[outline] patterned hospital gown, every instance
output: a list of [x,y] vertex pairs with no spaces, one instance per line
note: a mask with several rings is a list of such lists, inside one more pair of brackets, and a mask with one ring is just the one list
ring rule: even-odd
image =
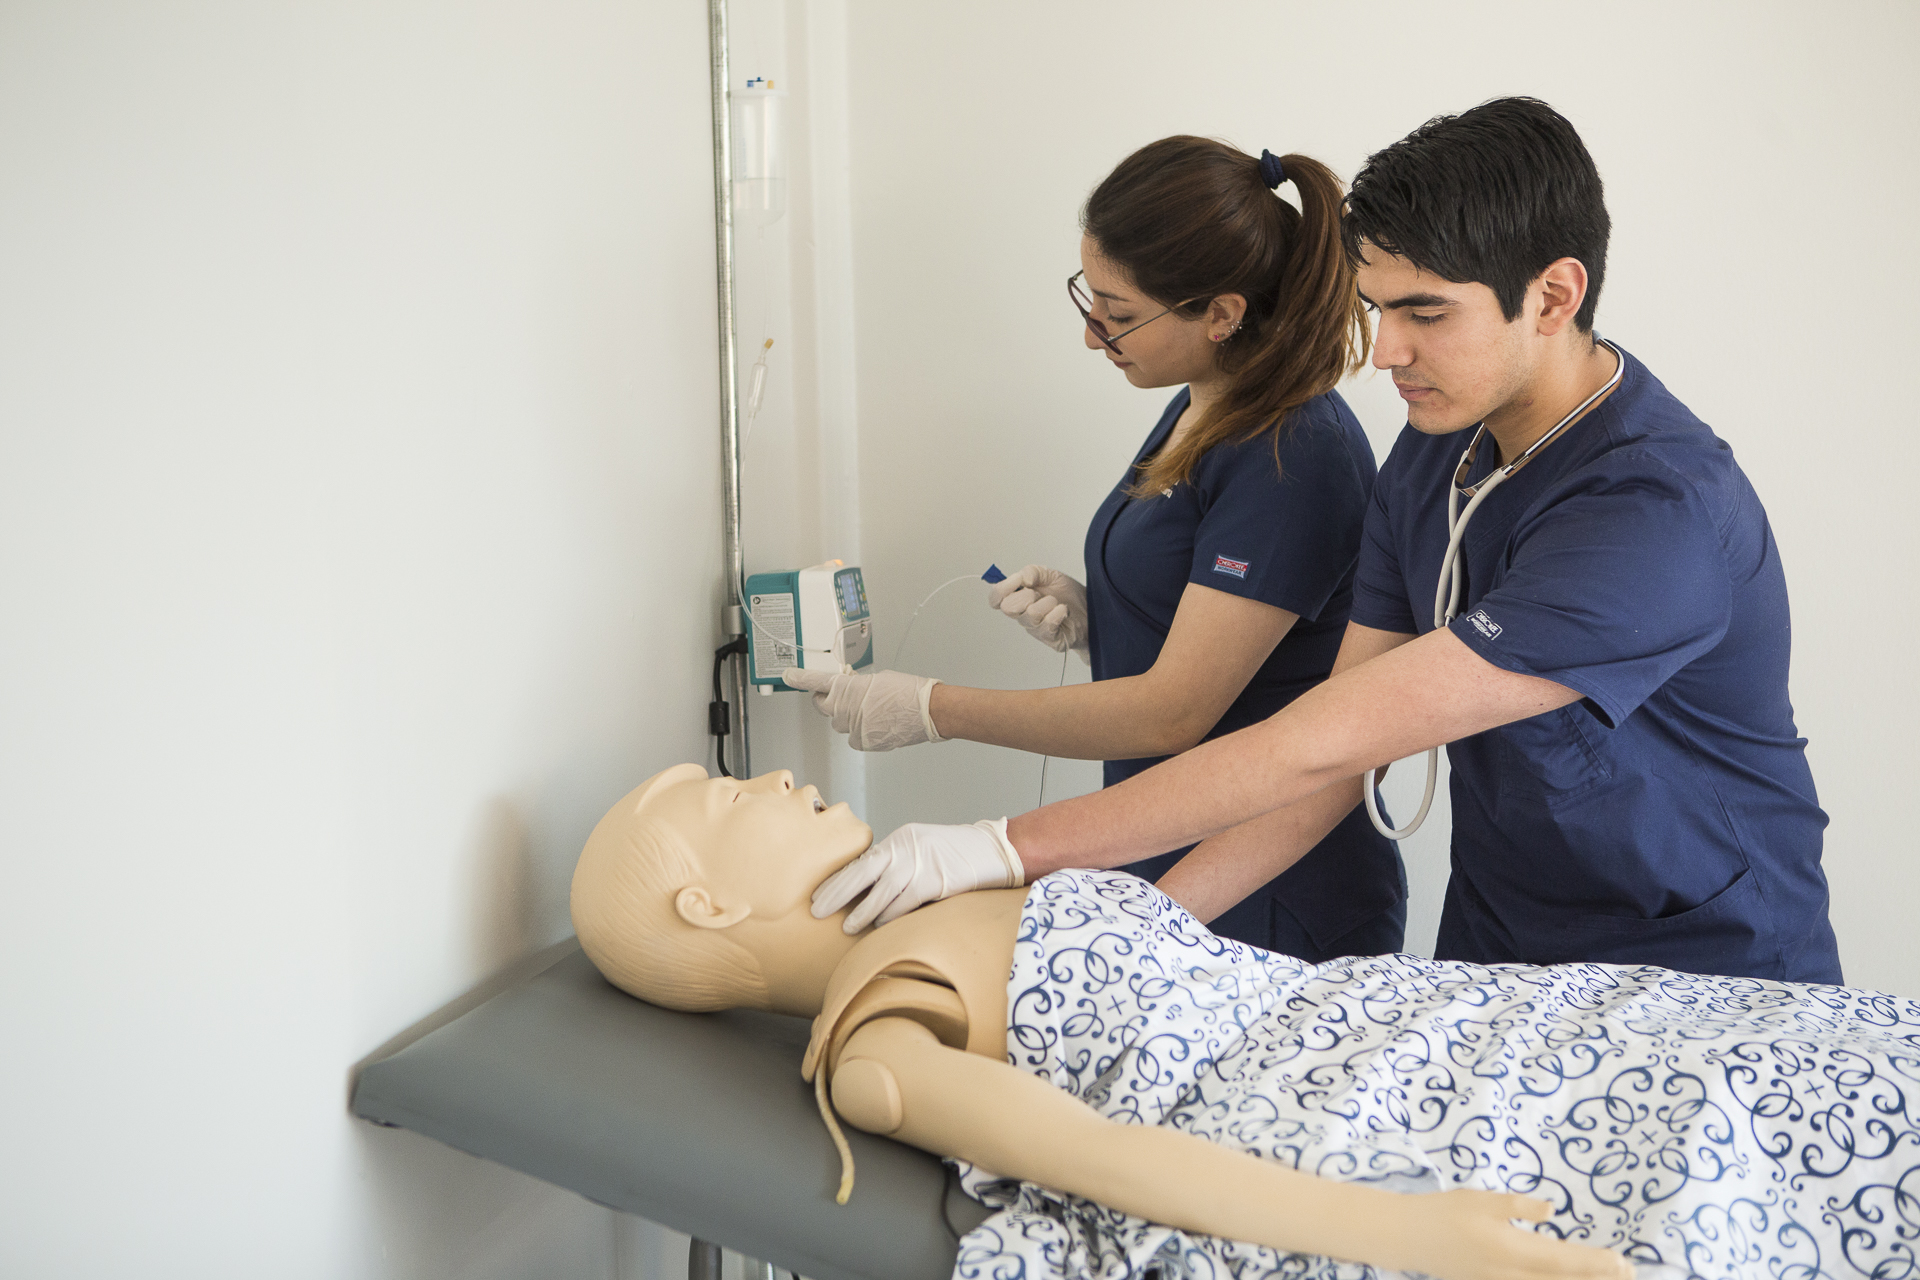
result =
[[[1602,965],[1484,966],[1391,955],[1311,965],[1217,937],[1148,883],[1120,873],[1071,871],[1036,881],[1024,906],[1009,988],[1008,1060],[1066,1090],[1118,1123],[1165,1125],[1318,1174],[1416,1192],[1461,1186],[1538,1195],[1555,1208],[1545,1230],[1629,1254],[1644,1280],[1685,1275],[1743,1280],[1920,1280],[1920,1003],[1859,990]],[[958,1280],[1041,1280],[1045,1277],[1223,1280],[1275,1275],[1297,1280],[1367,1280],[1375,1269],[1176,1230],[961,1164],[962,1185],[999,1211],[959,1242]]]

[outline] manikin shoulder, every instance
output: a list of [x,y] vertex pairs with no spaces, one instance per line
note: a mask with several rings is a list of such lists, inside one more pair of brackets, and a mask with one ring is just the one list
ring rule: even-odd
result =
[[846,955],[831,977],[802,1070],[810,1078],[824,1055],[830,1064],[858,1026],[884,1016],[904,1016],[923,1023],[946,1044],[996,1059],[1004,1059],[1008,982],[1025,889],[975,891],[924,907],[870,933]]
[[[1027,891],[1022,889],[983,890],[959,895],[921,908],[875,931],[870,940],[890,950],[905,949],[939,969],[937,980],[964,993],[979,984],[987,984],[1003,999],[1012,963],[1014,946]],[[853,961],[862,948],[856,947],[847,959]]]

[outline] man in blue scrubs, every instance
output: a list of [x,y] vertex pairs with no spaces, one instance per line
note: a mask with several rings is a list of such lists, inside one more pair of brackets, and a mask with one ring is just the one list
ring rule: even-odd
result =
[[[1790,626],[1782,566],[1761,503],[1725,445],[1632,356],[1593,335],[1609,228],[1598,171],[1571,125],[1541,102],[1508,98],[1429,124],[1368,160],[1350,194],[1346,233],[1363,293],[1381,314],[1373,363],[1390,370],[1408,406],[1408,426],[1380,472],[1367,522],[1351,619],[1332,678],[1262,723],[1199,747],[1118,786],[1012,818],[1004,833],[1027,880],[1061,867],[1108,867],[1210,835],[1161,885],[1205,918],[1264,883],[1354,808],[1363,771],[1445,742],[1452,766],[1452,871],[1436,955],[1482,962],[1598,961],[1814,982],[1842,980],[1820,861],[1824,821],[1787,696]],[[1472,427],[1486,431],[1463,486],[1547,443],[1483,501],[1462,541],[1463,606],[1449,626],[1432,626],[1434,587],[1448,539],[1448,492]],[[949,863],[1012,864],[973,827],[950,829]],[[940,896],[927,875],[881,880],[904,895]],[[889,837],[868,853],[878,882],[900,849]],[[1619,374],[1613,389],[1556,436],[1560,423]]]

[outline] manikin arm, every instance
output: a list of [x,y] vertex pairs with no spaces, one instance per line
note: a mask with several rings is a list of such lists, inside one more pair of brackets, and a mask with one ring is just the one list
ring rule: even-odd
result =
[[846,1046],[832,1084],[835,1106],[850,1123],[934,1152],[974,1162],[996,1174],[1021,1178],[1184,1230],[1456,1280],[1628,1280],[1632,1266],[1621,1256],[1515,1229],[1511,1218],[1543,1220],[1549,1208],[1544,1202],[1516,1195],[1463,1190],[1427,1195],[1407,1195],[1319,1178],[1176,1130],[1111,1122],[1070,1095],[1008,1064],[945,1046],[925,1027],[903,1018],[887,1016],[860,1028]]

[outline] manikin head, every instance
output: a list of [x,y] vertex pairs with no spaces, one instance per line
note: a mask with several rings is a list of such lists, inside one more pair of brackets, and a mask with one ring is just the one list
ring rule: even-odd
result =
[[795,789],[790,772],[778,771],[748,780],[708,777],[703,767],[684,763],[651,777],[613,807],[590,834],[573,876],[570,912],[583,949],[608,980],[636,997],[688,1012],[750,1006],[803,1014],[848,946],[839,915],[816,921],[809,910],[811,893],[821,880],[866,850],[872,830],[844,804],[826,806],[813,786]]
[[1523,97],[1491,101],[1457,116],[1440,116],[1368,159],[1350,190],[1341,236],[1357,271],[1360,294],[1380,312],[1372,357],[1376,367],[1391,370],[1414,428],[1433,435],[1457,431],[1485,420],[1497,431],[1503,414],[1523,410],[1542,376],[1594,352],[1593,321],[1604,275],[1610,224],[1595,163],[1571,124],[1544,103]]

